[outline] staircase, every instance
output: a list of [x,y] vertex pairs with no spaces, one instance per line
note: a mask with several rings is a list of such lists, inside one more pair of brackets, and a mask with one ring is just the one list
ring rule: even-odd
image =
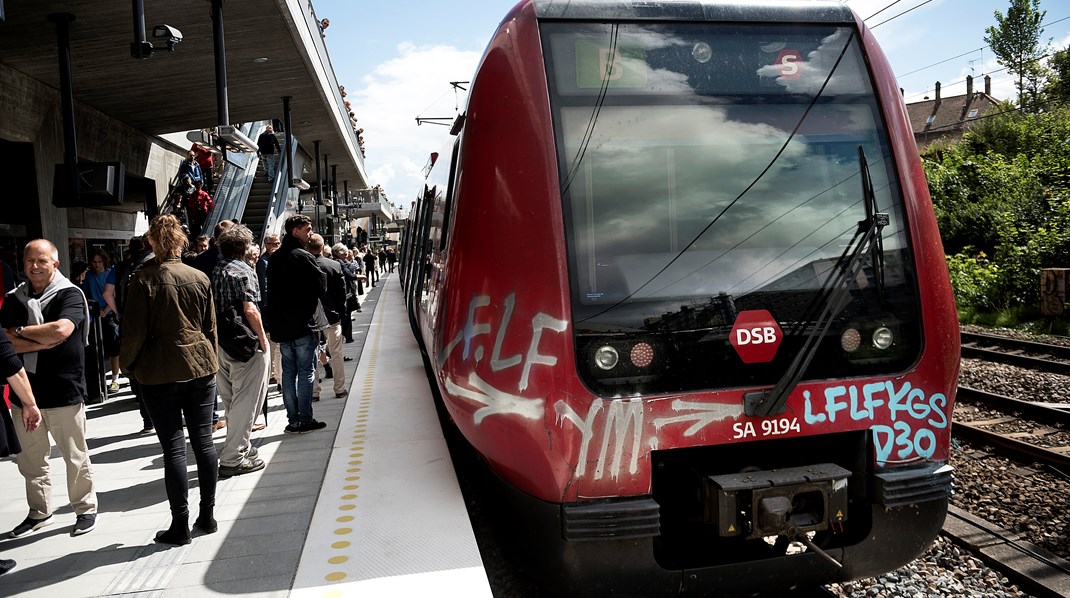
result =
[[255,243],[263,242],[260,238],[271,200],[272,185],[263,169],[259,165],[246,203],[244,212],[241,218],[241,222],[253,232]]

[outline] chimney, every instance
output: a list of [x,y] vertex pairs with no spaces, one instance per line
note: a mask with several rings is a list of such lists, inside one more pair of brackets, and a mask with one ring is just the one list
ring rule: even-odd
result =
[[941,85],[939,81],[938,80],[935,84],[935,101],[939,102],[941,99]]
[[973,94],[973,78],[970,74],[966,78],[966,83],[967,89],[966,93],[967,97],[967,101],[971,101]]
[[989,75],[985,75],[984,80],[985,85],[984,87],[986,95],[991,96],[992,92],[991,85],[991,78]]

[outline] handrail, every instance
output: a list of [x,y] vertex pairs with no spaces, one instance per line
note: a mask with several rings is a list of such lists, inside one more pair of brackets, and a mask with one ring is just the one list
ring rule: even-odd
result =
[[268,234],[277,233],[278,221],[286,209],[286,204],[292,188],[298,194],[298,189],[290,187],[286,177],[279,175],[288,172],[287,164],[297,156],[298,144],[294,137],[289,145],[291,149],[290,155],[280,154],[281,158],[276,166],[276,175],[272,189],[268,210],[257,240],[261,245]]

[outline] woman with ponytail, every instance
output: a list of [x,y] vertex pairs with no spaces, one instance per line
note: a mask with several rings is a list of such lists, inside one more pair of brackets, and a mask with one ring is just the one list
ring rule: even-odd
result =
[[215,375],[217,370],[215,313],[208,278],[201,272],[181,262],[180,257],[188,241],[178,220],[173,215],[162,215],[154,218],[145,237],[155,254],[155,261],[142,268],[130,284],[127,294],[120,357],[122,368],[138,380],[163,451],[166,489],[172,517],[171,527],[156,534],[155,542],[176,545],[188,544],[190,540],[186,446],[182,423],[184,419],[196,459],[200,497],[200,511],[194,527],[205,534],[217,531],[214,510],[218,463],[211,430],[216,391]]

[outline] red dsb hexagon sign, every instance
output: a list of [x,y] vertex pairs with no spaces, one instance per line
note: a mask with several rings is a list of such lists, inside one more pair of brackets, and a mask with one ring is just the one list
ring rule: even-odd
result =
[[767,310],[749,310],[739,313],[730,334],[730,341],[743,362],[750,364],[767,362],[773,359],[783,338],[782,330],[772,316]]

